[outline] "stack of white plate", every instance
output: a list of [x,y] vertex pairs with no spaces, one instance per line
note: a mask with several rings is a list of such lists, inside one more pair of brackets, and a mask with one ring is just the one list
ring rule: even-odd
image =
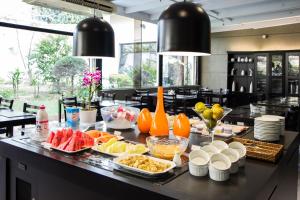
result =
[[266,141],[278,141],[280,137],[281,131],[280,121],[278,118],[270,117],[256,117],[254,123],[254,138],[259,140]]
[[279,119],[280,123],[280,127],[281,131],[280,135],[284,136],[282,135],[284,135],[285,127],[285,117],[281,116],[273,115],[263,115],[262,117],[272,118]]

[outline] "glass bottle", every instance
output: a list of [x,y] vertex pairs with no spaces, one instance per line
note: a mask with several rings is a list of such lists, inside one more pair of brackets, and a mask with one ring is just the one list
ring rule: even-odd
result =
[[169,134],[169,127],[167,118],[166,114],[164,110],[163,93],[163,88],[164,87],[160,86],[158,88],[157,98],[157,102],[156,109],[155,113],[150,130],[150,135],[157,136],[165,136]]

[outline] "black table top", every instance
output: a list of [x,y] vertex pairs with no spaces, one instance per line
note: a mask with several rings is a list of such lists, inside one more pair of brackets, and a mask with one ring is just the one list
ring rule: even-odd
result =
[[293,106],[299,106],[299,98],[297,97],[286,97],[286,100],[283,102],[280,101],[281,98],[274,98],[262,101],[258,101],[256,104],[258,105],[273,106],[288,108],[292,107]]
[[251,113],[249,104],[244,106],[241,106],[234,108],[233,109],[227,116],[225,116],[223,120],[226,121],[235,123],[238,122],[243,122],[247,124],[248,125],[253,125],[255,117],[259,117],[263,115],[275,115],[284,116],[286,111],[287,111],[287,108],[283,107],[264,106],[266,110],[266,112],[260,113],[254,113],[256,114]]
[[[108,178],[128,184],[140,188],[147,190],[166,196],[177,199],[254,199],[255,196],[259,195],[261,191],[272,177],[279,166],[288,160],[287,153],[298,135],[296,132],[285,132],[285,137],[279,142],[285,145],[283,155],[280,159],[279,163],[275,164],[262,161],[247,159],[245,167],[239,170],[238,174],[231,176],[229,181],[220,183],[211,180],[207,177],[199,178],[192,176],[187,172],[164,184],[158,185],[140,178],[129,176],[124,176],[121,174],[112,172],[76,161],[78,156],[67,156],[61,153],[47,150],[42,148],[34,147],[19,143],[12,139],[7,139],[0,141],[0,152],[4,150],[5,146],[9,145],[19,149],[22,151],[28,151],[36,155],[36,159],[44,157],[49,158],[51,162],[55,162],[64,163],[93,174],[100,176],[104,176]],[[140,134],[137,130],[130,130],[122,132],[122,134],[126,139],[143,143],[148,135],[144,134]],[[243,137],[247,137],[252,138],[254,134],[250,133]],[[193,135],[193,137],[197,137],[197,135]],[[54,172],[57,173],[64,173],[62,172]],[[39,162],[37,159],[35,162]],[[116,187],[116,193],[118,190]]]
[[21,112],[8,109],[0,109],[0,127],[13,126],[15,126],[25,124],[28,122],[30,122],[35,121],[36,117],[36,116],[32,114],[26,113]]

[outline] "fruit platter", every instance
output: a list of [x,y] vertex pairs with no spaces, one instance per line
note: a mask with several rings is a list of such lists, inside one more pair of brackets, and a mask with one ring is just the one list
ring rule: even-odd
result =
[[148,152],[150,150],[143,144],[133,144],[126,141],[118,141],[117,138],[113,137],[115,138],[111,138],[108,142],[97,145],[91,148],[95,151],[98,152],[112,156],[116,157],[120,156],[124,154],[144,154]]
[[119,135],[115,135],[110,133],[97,130],[90,130],[88,131],[84,132],[90,136],[90,137],[94,138],[95,142],[95,144],[101,143],[105,143],[109,141],[110,139],[115,138],[117,140],[121,140],[125,138]]
[[50,133],[47,139],[46,146],[48,145],[52,149],[60,151],[67,153],[76,153],[90,148],[95,145],[94,144],[94,139],[87,134],[80,131],[74,131],[70,128],[66,129],[63,129],[55,131],[50,132]]

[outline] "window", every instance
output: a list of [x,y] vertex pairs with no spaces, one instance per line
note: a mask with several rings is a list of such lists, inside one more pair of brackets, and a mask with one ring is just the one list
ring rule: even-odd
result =
[[164,56],[163,59],[163,86],[178,86],[191,85],[195,85],[196,83],[196,66],[194,62],[194,57],[190,56],[189,57],[185,56]]
[[[80,58],[72,57],[72,36],[54,34],[35,31],[12,28],[0,27],[0,36],[2,41],[0,47],[1,56],[0,95],[6,98],[15,99],[13,109],[22,111],[24,102],[36,105],[45,104],[47,108],[50,118],[57,119],[57,113],[58,111],[57,102],[62,93],[66,95],[75,95],[79,96],[81,92],[79,88],[82,73],[88,66],[87,60]],[[72,32],[76,24],[87,16],[83,16],[52,9],[29,5],[19,0],[11,0],[0,7],[0,21],[37,27],[41,27],[55,30],[70,31]]]
[[156,38],[157,32],[155,23],[153,24],[125,17],[114,15],[112,15],[106,20],[109,21],[113,28],[115,33],[115,39],[116,59],[103,59],[103,89],[126,88],[131,88],[152,87],[157,85],[157,71]]

